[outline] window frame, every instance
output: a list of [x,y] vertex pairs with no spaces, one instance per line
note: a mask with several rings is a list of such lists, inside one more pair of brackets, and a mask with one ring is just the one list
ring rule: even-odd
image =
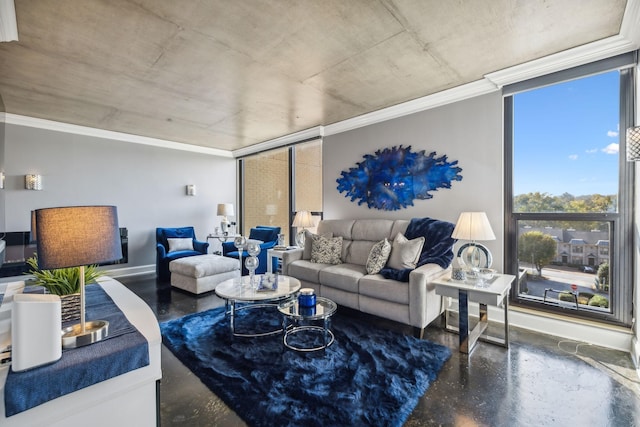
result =
[[[324,139],[316,137],[310,138],[280,146],[254,152],[237,158],[238,182],[239,191],[238,202],[237,229],[244,230],[245,200],[245,160],[251,157],[268,153],[276,150],[287,149],[288,157],[288,179],[289,195],[288,199],[289,207],[289,216],[288,227],[289,245],[296,245],[295,239],[294,228],[292,225],[296,212],[293,208],[296,204],[295,196],[296,180],[296,175],[295,165],[296,161],[295,154],[295,146],[302,144],[318,141],[322,145]],[[314,216],[318,216],[323,219],[323,211],[314,211],[310,213]]]
[[[593,312],[585,310],[577,311],[550,305],[532,299],[528,299],[518,294],[519,285],[515,282],[510,293],[510,304],[517,306],[522,306],[545,312],[550,312],[585,319],[626,326],[631,326],[633,317],[633,249],[633,228],[635,165],[626,161],[625,155],[626,151],[625,130],[633,124],[634,110],[634,99],[635,67],[638,61],[638,52],[634,51],[592,63],[503,87],[504,136],[504,214],[505,222],[504,245],[504,266],[505,272],[519,277],[517,253],[518,221],[524,220],[579,221],[603,221],[611,223],[609,249],[609,259],[611,284],[610,313]],[[531,213],[513,212],[515,198],[513,177],[514,167],[514,107],[513,96],[518,93],[610,71],[620,71],[619,163],[618,202],[618,212],[588,213]]]

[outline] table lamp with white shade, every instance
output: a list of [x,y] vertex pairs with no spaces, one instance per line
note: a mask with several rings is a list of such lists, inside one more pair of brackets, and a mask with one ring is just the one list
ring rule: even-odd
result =
[[459,217],[451,237],[460,240],[467,240],[472,242],[461,246],[457,255],[462,263],[469,268],[489,268],[492,263],[492,257],[490,251],[483,245],[476,242],[478,241],[495,240],[496,238],[485,212],[462,212]]
[[63,348],[72,348],[87,345],[104,339],[108,334],[108,322],[103,320],[85,321],[85,274],[84,269],[86,265],[104,263],[118,260],[122,258],[121,244],[116,206],[75,206],[39,209],[35,211],[35,224],[37,239],[38,268],[42,270],[47,270],[74,267],[79,267],[80,295],[80,323],[63,330],[62,339]]
[[305,243],[305,229],[310,227],[314,227],[315,223],[312,216],[310,212],[305,210],[297,212],[295,216],[293,221],[292,226],[297,228],[298,232],[296,235],[296,242],[299,247],[303,248]]
[[217,205],[217,215],[222,217],[220,225],[222,234],[226,234],[229,232],[230,224],[229,219],[228,221],[228,216],[234,216],[235,214],[233,204],[229,203],[222,203]]

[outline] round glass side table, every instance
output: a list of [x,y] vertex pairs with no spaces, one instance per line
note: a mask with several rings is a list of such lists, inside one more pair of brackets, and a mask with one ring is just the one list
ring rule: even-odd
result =
[[[316,297],[316,306],[310,307],[301,307],[298,302],[297,298],[284,302],[279,305],[278,309],[283,316],[283,342],[284,346],[295,351],[304,352],[309,352],[323,350],[330,346],[334,342],[335,338],[330,328],[331,317],[337,311],[337,304],[329,299],[321,297]],[[311,344],[307,346],[302,344],[290,342],[296,334],[318,334],[320,339],[319,341],[310,340]]]

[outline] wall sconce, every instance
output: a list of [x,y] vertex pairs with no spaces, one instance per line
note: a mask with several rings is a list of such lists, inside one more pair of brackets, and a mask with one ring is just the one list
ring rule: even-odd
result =
[[4,189],[5,185],[5,176],[4,172],[0,172],[0,189]]
[[196,194],[196,186],[194,185],[187,185],[186,188],[186,195],[191,196],[195,196]]
[[40,175],[32,174],[29,174],[25,175],[25,189],[32,190],[42,190],[42,176]]
[[640,161],[640,126],[628,128],[626,132],[626,147],[627,161]]

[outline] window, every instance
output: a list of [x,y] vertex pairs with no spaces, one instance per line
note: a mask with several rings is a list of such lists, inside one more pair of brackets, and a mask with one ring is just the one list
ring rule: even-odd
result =
[[633,66],[638,58],[634,52],[606,60],[505,87],[505,215],[506,221],[505,270],[518,277],[512,293],[512,303],[541,310],[561,312],[568,315],[627,325],[631,324],[631,238],[633,170],[624,157],[624,131],[629,125],[633,116]]
[[248,235],[251,228],[259,225],[280,226],[286,240],[293,244],[291,225],[296,210],[307,210],[319,217],[322,213],[322,141],[318,139],[312,141],[275,149],[247,156],[239,160],[241,197],[240,198],[240,226],[237,230],[244,235]]

